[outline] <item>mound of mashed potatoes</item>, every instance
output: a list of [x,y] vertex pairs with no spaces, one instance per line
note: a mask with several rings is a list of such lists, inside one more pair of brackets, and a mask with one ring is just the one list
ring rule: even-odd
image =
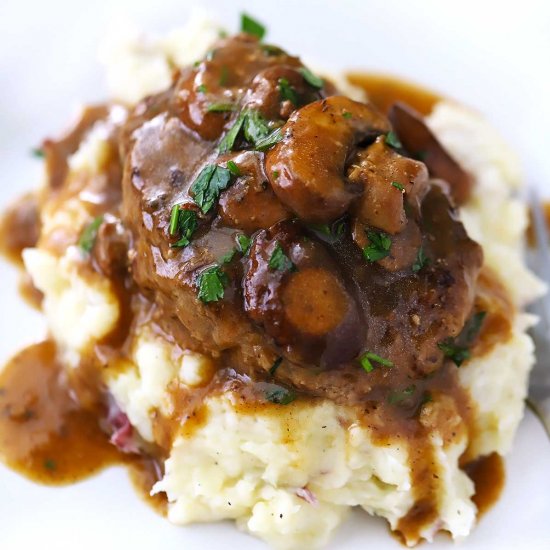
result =
[[[386,519],[392,529],[401,531],[406,543],[411,546],[444,530],[457,540],[468,535],[475,525],[474,483],[461,468],[461,458],[466,452],[470,460],[493,453],[506,454],[522,416],[529,372],[533,362],[533,344],[526,332],[535,319],[523,312],[525,305],[542,293],[542,284],[526,269],[523,259],[523,237],[528,220],[526,207],[516,196],[521,184],[520,168],[514,154],[478,114],[458,104],[441,100],[425,120],[436,137],[476,180],[472,195],[459,211],[469,235],[484,247],[484,265],[499,279],[508,307],[509,335],[490,346],[480,345],[458,371],[460,383],[476,407],[471,430],[437,398],[423,406],[419,421],[431,433],[423,444],[429,446],[440,479],[436,487],[436,511],[417,533],[402,523],[416,501],[413,447],[382,439],[360,419],[356,407],[337,404],[326,398],[250,407],[241,399],[239,381],[247,375],[236,375],[236,383],[206,396],[192,417],[179,418],[179,397],[199,392],[208,385],[214,368],[211,357],[187,348],[154,327],[154,304],[133,323],[124,343],[124,353],[108,356],[101,377],[118,410],[125,414],[140,445],[163,449],[163,475],[151,491],[167,495],[169,520],[177,525],[233,519],[238,527],[281,549],[316,548],[326,543],[354,506]],[[220,30],[212,23],[202,19],[161,39],[111,43],[104,52],[114,100],[119,102],[85,132],[78,148],[70,157],[63,192],[47,200],[41,212],[42,232],[36,247],[24,250],[24,264],[36,287],[44,294],[43,309],[68,369],[76,375],[91,349],[100,350],[120,321],[124,308],[117,285],[90,267],[81,249],[73,243],[91,221],[98,183],[109,177],[109,160],[114,153],[111,129],[126,118],[126,107],[170,86],[172,67],[188,65],[201,58]],[[339,88],[356,97],[362,93],[335,79]],[[433,420],[442,414],[450,415],[444,423]]]

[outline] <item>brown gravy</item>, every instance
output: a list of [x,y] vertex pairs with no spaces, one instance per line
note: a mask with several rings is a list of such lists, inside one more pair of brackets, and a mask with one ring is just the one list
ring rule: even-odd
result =
[[370,101],[383,113],[387,113],[392,105],[399,100],[406,103],[423,115],[429,115],[437,101],[443,100],[442,96],[422,86],[389,75],[376,73],[353,72],[346,75],[349,82],[365,91]]
[[100,429],[97,412],[84,409],[74,400],[68,387],[64,368],[58,359],[55,344],[49,340],[27,347],[12,358],[0,373],[0,456],[6,465],[33,481],[48,485],[58,486],[71,484],[89,477],[109,466],[124,465],[128,467],[131,481],[144,500],[161,513],[165,512],[166,502],[164,495],[148,496],[152,486],[160,477],[161,473],[154,459],[121,453],[109,440],[108,435]]
[[469,476],[473,480],[475,487],[475,493],[472,499],[478,510],[477,515],[478,519],[486,513],[498,500],[503,490],[505,479],[505,471],[504,462],[501,456],[496,453],[493,453],[476,460],[467,465],[464,469]]

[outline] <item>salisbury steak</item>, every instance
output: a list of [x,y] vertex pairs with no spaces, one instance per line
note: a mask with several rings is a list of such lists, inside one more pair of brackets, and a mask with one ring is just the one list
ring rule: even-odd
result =
[[444,365],[450,342],[460,334],[473,309],[475,283],[482,260],[481,248],[469,238],[455,214],[447,183],[433,178],[423,163],[409,157],[387,119],[370,106],[342,96],[283,51],[260,44],[253,37],[242,35],[218,42],[204,60],[175,76],[173,88],[138,105],[128,120],[121,149],[124,163],[122,219],[132,234],[131,273],[139,288],[158,303],[166,318],[178,319],[191,334],[200,350],[223,359],[223,364],[257,379],[270,379],[306,393],[348,402],[384,399],[393,388],[421,382]]

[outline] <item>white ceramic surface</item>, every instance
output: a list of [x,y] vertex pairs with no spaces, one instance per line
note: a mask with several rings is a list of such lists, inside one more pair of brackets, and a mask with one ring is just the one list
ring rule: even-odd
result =
[[[545,0],[502,1],[380,0],[232,2],[212,1],[201,2],[231,28],[236,28],[239,12],[244,8],[269,25],[269,39],[321,66],[378,70],[402,75],[433,87],[481,110],[515,147],[524,161],[526,180],[550,192],[550,101],[550,3]],[[96,54],[98,42],[109,25],[126,15],[144,29],[163,31],[185,21],[191,4],[183,0],[48,0],[2,0],[0,7],[0,208],[22,191],[36,185],[41,170],[28,151],[45,136],[61,130],[80,101],[102,99],[106,92]],[[62,550],[133,549],[263,549],[263,543],[237,532],[231,523],[175,528],[155,514],[135,496],[123,470],[113,469],[73,487],[54,489],[33,485],[0,465],[0,549],[5,550],[40,548]],[[534,418],[528,413],[520,428],[512,454],[507,459],[507,482],[502,498],[461,547],[468,550],[498,550],[506,548],[550,549],[550,445]],[[26,308],[17,295],[14,269],[0,263],[0,358],[2,362],[25,343],[40,339],[45,326],[38,314]],[[336,536],[329,549],[401,548],[387,533],[384,522],[356,512]],[[431,548],[438,550],[453,548],[450,540],[441,536]]]

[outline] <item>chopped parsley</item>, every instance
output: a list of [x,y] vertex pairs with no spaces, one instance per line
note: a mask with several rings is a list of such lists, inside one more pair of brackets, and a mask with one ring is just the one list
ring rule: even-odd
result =
[[222,112],[231,112],[236,110],[236,106],[234,104],[228,103],[211,103],[207,108],[207,112],[221,113]]
[[219,85],[223,87],[227,85],[229,77],[229,71],[227,66],[223,65],[220,72],[219,83]]
[[454,339],[448,338],[443,341],[438,343],[438,348],[442,351],[445,356],[453,361],[458,368],[465,360],[469,359],[471,355],[469,350],[465,347],[459,345],[455,343]]
[[78,242],[78,247],[86,253],[90,253],[94,246],[99,228],[103,222],[103,216],[98,216],[91,221],[82,232]]
[[273,169],[272,174],[273,179],[277,179],[280,175],[280,172],[276,170],[274,170]]
[[238,166],[234,161],[231,160],[227,162],[227,167],[231,173],[232,174],[237,177],[241,175],[241,174],[240,170]]
[[282,55],[286,53],[284,50],[277,46],[269,44],[263,44],[262,43],[261,48],[265,55],[270,56],[277,56]]
[[324,85],[323,79],[317,76],[309,69],[305,67],[300,67],[299,72],[307,83],[311,86],[318,89],[322,88]]
[[476,313],[468,320],[459,336],[455,338],[450,337],[438,343],[438,348],[442,351],[445,356],[453,361],[458,368],[462,363],[471,357],[470,348],[481,329],[481,327],[486,315],[486,311],[482,311]]
[[390,183],[392,184],[391,185],[400,191],[404,192],[404,187],[401,183],[394,181]]
[[44,150],[41,148],[32,148],[31,151],[31,155],[36,158],[44,158],[45,154]]
[[272,253],[268,263],[269,268],[273,270],[281,271],[285,271],[289,270],[293,271],[296,269],[293,263],[284,252],[279,242],[277,242]]
[[283,137],[281,128],[277,128],[270,134],[264,138],[259,140],[255,144],[255,150],[264,152],[266,151],[277,144],[277,143],[281,141]]
[[281,386],[271,385],[273,386],[265,391],[265,396],[267,400],[273,403],[282,405],[286,405],[290,403],[296,399],[296,394],[292,390],[285,388]]
[[197,220],[197,213],[193,210],[185,209],[181,209],[179,205],[174,205],[172,208],[170,220],[169,231],[170,236],[178,236],[179,240],[169,246],[172,248],[182,248],[190,244],[191,238],[193,234],[196,230],[198,225]]
[[221,141],[218,149],[221,154],[226,153],[232,150],[239,135],[242,129],[245,138],[256,150],[265,151],[282,139],[282,135],[280,127],[271,132],[270,127],[265,119],[257,110],[251,109],[246,109],[241,112],[233,125]]
[[265,36],[266,31],[265,26],[260,23],[247,14],[242,12],[241,17],[241,32],[249,34],[255,36],[260,40]]
[[246,235],[245,234],[241,234],[237,236],[237,242],[239,250],[245,256],[248,252],[252,243],[252,239]]
[[280,78],[278,81],[278,87],[280,95],[282,101],[288,100],[295,106],[299,106],[299,99],[297,91],[295,89],[289,82],[286,78]]
[[202,301],[206,303],[217,301],[224,297],[224,291],[225,287],[228,283],[228,277],[217,264],[206,269],[199,274],[197,281],[199,290],[198,294],[198,298]]
[[394,405],[398,405],[404,401],[409,397],[414,394],[416,390],[416,386],[412,383],[411,385],[402,390],[397,390],[393,391],[389,394],[387,399],[390,404]]
[[366,372],[371,372],[376,366],[372,364],[376,363],[386,367],[393,367],[394,363],[391,361],[371,352],[367,352],[361,356],[359,360],[361,365]]
[[282,357],[278,357],[274,362],[272,366],[271,366],[269,370],[269,374],[272,378],[274,376],[277,370],[281,364],[283,360],[283,358]]
[[397,135],[394,131],[391,131],[386,134],[385,139],[385,143],[391,147],[394,148],[398,149],[402,148],[402,145]]
[[220,192],[228,187],[231,177],[231,173],[229,169],[221,167],[215,164],[209,164],[199,174],[190,189],[190,193],[194,200],[204,214],[210,211],[219,196]]
[[57,468],[57,464],[55,460],[48,458],[49,459],[45,459],[43,463],[45,469],[49,470],[50,471],[55,471]]
[[223,154],[233,150],[236,140],[243,126],[245,118],[245,113],[243,110],[239,115],[231,128],[225,135],[221,141],[218,147],[219,152]]
[[426,256],[422,245],[417,251],[417,256],[412,266],[412,272],[417,273],[425,267],[430,263],[430,259]]
[[307,224],[308,228],[315,232],[320,234],[325,237],[327,237],[330,242],[334,242],[340,239],[344,234],[346,225],[345,221],[341,220],[331,224]]
[[220,262],[224,264],[226,264],[230,263],[233,259],[236,253],[236,251],[234,248],[221,257]]
[[200,84],[196,89],[197,92],[202,93],[207,93],[207,88],[205,84]]
[[345,111],[342,114],[343,118],[347,119],[351,119],[353,116],[353,114],[351,112]]
[[389,236],[383,232],[371,231],[367,231],[367,236],[370,242],[370,244],[363,249],[364,258],[369,262],[375,262],[389,256],[392,242]]

